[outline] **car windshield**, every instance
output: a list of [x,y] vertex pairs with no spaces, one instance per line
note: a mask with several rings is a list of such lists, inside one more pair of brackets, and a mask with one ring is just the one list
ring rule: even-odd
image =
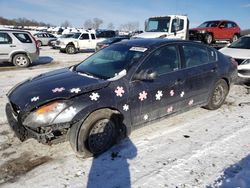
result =
[[170,23],[170,17],[162,17],[158,18],[151,18],[149,19],[145,29],[146,32],[168,32]]
[[208,21],[203,23],[199,26],[197,27],[199,28],[206,28],[213,27],[217,27],[220,22],[218,21]]
[[246,49],[250,49],[250,37],[241,37],[240,39],[232,43],[229,47],[230,48]]
[[76,33],[71,37],[77,39],[78,39],[81,34],[82,33]]
[[132,47],[122,44],[116,44],[109,47],[99,51],[88,58],[74,68],[76,72],[84,73],[103,79],[107,79],[112,78],[118,75],[121,71],[125,70],[128,71],[132,64],[133,64],[139,61],[139,60],[147,49],[146,48],[138,47]]

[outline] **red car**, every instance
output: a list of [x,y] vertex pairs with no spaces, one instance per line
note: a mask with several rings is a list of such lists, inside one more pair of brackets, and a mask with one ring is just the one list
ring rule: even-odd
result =
[[202,41],[208,44],[214,43],[217,41],[228,41],[232,42],[237,40],[239,38],[240,34],[240,28],[235,22],[226,20],[216,20],[214,21],[207,21],[202,24],[196,28],[191,29],[189,32],[189,36],[190,40],[197,40]]

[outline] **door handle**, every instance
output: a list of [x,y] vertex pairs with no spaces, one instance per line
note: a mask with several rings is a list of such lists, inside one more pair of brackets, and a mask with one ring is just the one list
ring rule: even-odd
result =
[[16,47],[16,45],[10,45],[10,47]]

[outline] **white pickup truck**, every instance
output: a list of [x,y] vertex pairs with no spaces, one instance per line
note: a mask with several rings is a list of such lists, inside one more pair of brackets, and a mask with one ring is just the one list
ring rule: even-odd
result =
[[62,52],[65,52],[69,54],[73,54],[81,50],[86,50],[93,49],[93,51],[96,47],[97,42],[100,42],[96,37],[95,33],[91,31],[86,31],[82,32],[78,32],[74,34],[71,38],[64,38],[57,40],[56,45],[56,47],[60,48],[61,53]]
[[132,38],[176,38],[186,40],[188,40],[189,28],[189,21],[187,16],[181,15],[168,15],[166,16],[161,16],[151,17],[146,20],[145,25],[145,32],[135,36]]

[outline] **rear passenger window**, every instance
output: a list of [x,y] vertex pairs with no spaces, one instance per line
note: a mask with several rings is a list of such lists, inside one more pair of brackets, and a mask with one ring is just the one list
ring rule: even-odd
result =
[[91,34],[91,38],[93,39],[97,39],[96,38],[94,34]]
[[183,45],[184,57],[185,57],[186,67],[191,67],[198,66],[204,64],[209,63],[209,58],[208,54],[207,49],[206,47],[190,45]]
[[80,40],[89,39],[89,34],[82,34],[80,38]]
[[32,43],[32,41],[28,34],[24,33],[13,33],[13,34],[20,42],[25,43]]
[[10,36],[6,33],[0,33],[0,44],[11,44],[12,42],[12,40]]

